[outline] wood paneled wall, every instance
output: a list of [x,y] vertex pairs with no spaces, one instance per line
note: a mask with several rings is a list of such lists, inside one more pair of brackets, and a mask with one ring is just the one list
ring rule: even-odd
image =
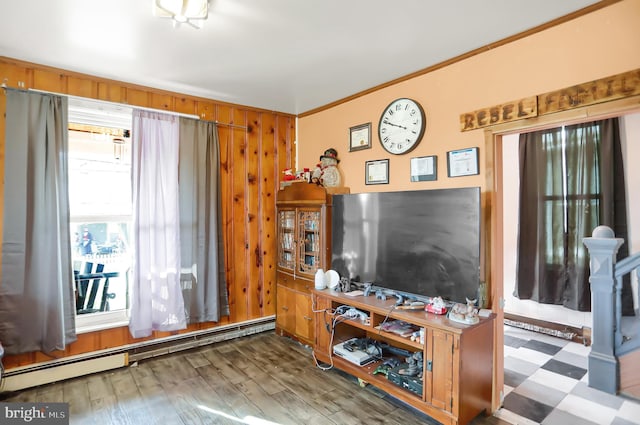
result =
[[[196,115],[202,119],[218,122],[221,160],[225,258],[231,316],[222,318],[219,323],[191,324],[183,333],[273,315],[275,312],[275,271],[276,253],[275,204],[281,170],[294,166],[295,150],[295,116],[281,113],[173,93],[90,76],[0,57],[0,82],[9,87],[40,90],[144,107]],[[33,353],[4,357],[5,367],[10,368],[93,351],[116,347],[141,341],[131,337],[126,326],[112,329],[78,335],[78,341],[68,346],[66,350],[49,354]],[[4,176],[5,122],[6,101],[4,90],[0,90],[0,175]],[[165,332],[155,332],[148,340],[172,335]],[[0,199],[4,199],[4,181],[0,188]],[[0,203],[0,227],[2,222],[2,203]]]

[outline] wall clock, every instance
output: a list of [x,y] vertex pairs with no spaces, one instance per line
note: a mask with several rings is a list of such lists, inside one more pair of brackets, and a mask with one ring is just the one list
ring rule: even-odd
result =
[[405,98],[399,98],[390,103],[383,111],[380,118],[378,129],[378,136],[383,147],[391,154],[404,154],[414,149],[419,143],[423,137],[426,125],[426,121],[423,109],[419,103],[411,99]]

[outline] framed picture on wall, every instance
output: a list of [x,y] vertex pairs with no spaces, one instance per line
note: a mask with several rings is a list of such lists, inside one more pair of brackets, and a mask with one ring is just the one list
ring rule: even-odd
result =
[[389,159],[378,160],[366,161],[365,166],[365,182],[367,185],[378,184],[389,184]]
[[363,124],[356,126],[350,128],[349,133],[349,151],[356,151],[371,148],[371,122]]
[[479,174],[479,166],[478,147],[473,147],[464,149],[451,151],[447,152],[447,161],[448,177],[455,177],[473,175]]
[[437,156],[425,156],[423,157],[419,157],[411,158],[410,163],[410,182],[431,181],[437,180]]

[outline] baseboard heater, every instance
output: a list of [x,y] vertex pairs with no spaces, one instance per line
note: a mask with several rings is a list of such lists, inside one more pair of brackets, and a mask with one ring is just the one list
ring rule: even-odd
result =
[[0,392],[13,392],[28,388],[104,371],[120,368],[141,360],[177,352],[267,331],[275,329],[275,315],[263,318],[221,326],[209,329],[191,332],[100,351],[71,356],[56,360],[6,370],[0,386]]
[[504,324],[511,326],[539,333],[541,333],[587,345],[591,345],[590,334],[590,329],[586,328],[578,329],[574,327],[528,318],[521,316],[505,313],[504,318]]

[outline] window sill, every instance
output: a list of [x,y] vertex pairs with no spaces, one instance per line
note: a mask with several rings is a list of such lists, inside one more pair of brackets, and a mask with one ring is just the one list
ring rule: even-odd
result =
[[129,325],[129,318],[126,310],[116,310],[118,311],[113,311],[101,313],[94,313],[76,316],[76,334],[80,334],[121,327]]

